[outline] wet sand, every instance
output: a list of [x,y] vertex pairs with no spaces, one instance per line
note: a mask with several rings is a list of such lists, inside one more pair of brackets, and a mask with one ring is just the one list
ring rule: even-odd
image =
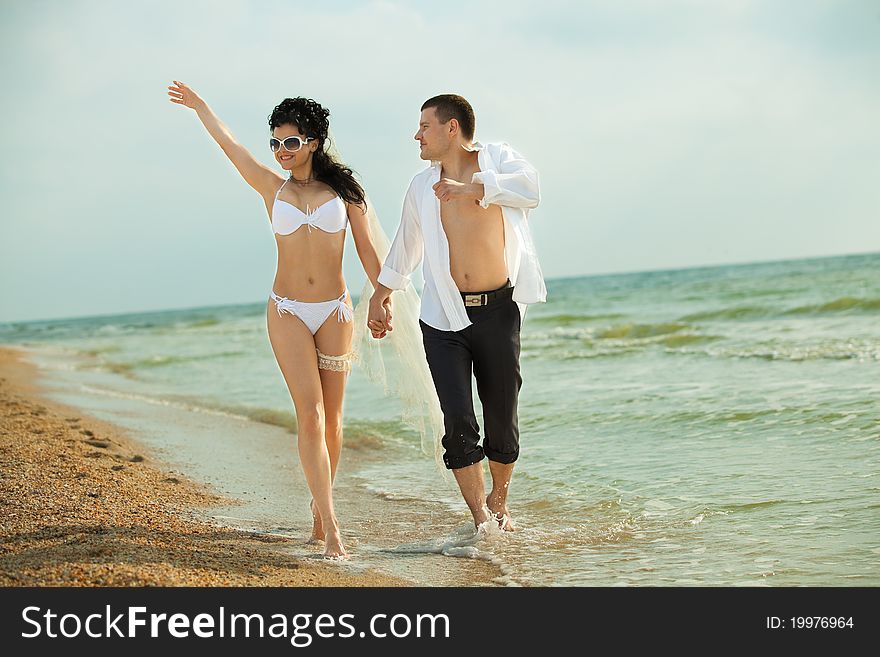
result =
[[0,347],[0,582],[1,586],[407,586],[408,581],[372,571],[349,572],[335,564],[289,555],[298,539],[219,528],[196,519],[209,508],[233,506],[237,501],[218,495],[166,467],[124,429],[48,399],[36,383],[36,370],[18,350]]

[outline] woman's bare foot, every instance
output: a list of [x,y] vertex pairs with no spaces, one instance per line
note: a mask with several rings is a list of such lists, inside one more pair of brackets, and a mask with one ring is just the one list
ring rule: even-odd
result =
[[310,503],[310,507],[313,518],[313,527],[312,534],[309,540],[309,543],[321,542],[325,540],[325,533],[323,529],[322,522],[314,500],[313,498]]
[[497,521],[501,529],[505,531],[515,531],[516,529],[514,525],[509,511],[505,503],[492,502],[492,496],[490,495],[485,502],[495,520]]
[[325,539],[325,545],[324,558],[339,559],[347,557],[348,555],[343,545],[338,529],[328,530]]

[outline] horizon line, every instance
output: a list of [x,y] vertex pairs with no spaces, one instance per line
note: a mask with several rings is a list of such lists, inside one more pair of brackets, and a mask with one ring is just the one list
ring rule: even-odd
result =
[[[813,256],[806,256],[768,260],[760,260],[660,268],[656,269],[616,271],[585,274],[578,274],[545,279],[549,283],[556,281],[567,281],[586,278],[596,278],[610,276],[623,276],[637,274],[658,273],[699,269],[710,269],[714,268],[768,264],[806,260],[815,260],[859,256],[880,255],[880,251],[871,251]],[[14,324],[23,324],[43,322],[60,322],[76,320],[118,317],[130,315],[175,312],[186,310],[203,310],[233,306],[243,306],[260,303],[260,300],[251,302],[237,302],[225,304],[214,304],[203,306],[185,306],[126,311],[119,313],[103,313],[62,317],[15,320],[0,320],[0,326]]]

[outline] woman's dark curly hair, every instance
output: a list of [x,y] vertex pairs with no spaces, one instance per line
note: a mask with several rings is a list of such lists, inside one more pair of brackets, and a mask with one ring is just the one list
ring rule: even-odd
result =
[[328,184],[344,201],[366,207],[364,190],[354,177],[351,169],[336,161],[326,152],[325,146],[328,142],[329,117],[330,112],[314,100],[301,97],[283,99],[268,118],[270,130],[285,124],[294,124],[304,136],[318,139],[318,148],[313,154],[313,171],[315,179]]

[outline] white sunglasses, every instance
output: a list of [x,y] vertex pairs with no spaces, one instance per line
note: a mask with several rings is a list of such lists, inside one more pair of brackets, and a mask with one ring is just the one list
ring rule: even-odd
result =
[[282,140],[272,137],[270,138],[269,143],[270,149],[274,152],[278,152],[282,147],[289,152],[295,152],[301,149],[303,145],[314,139],[309,137],[304,139],[297,136],[291,136]]

